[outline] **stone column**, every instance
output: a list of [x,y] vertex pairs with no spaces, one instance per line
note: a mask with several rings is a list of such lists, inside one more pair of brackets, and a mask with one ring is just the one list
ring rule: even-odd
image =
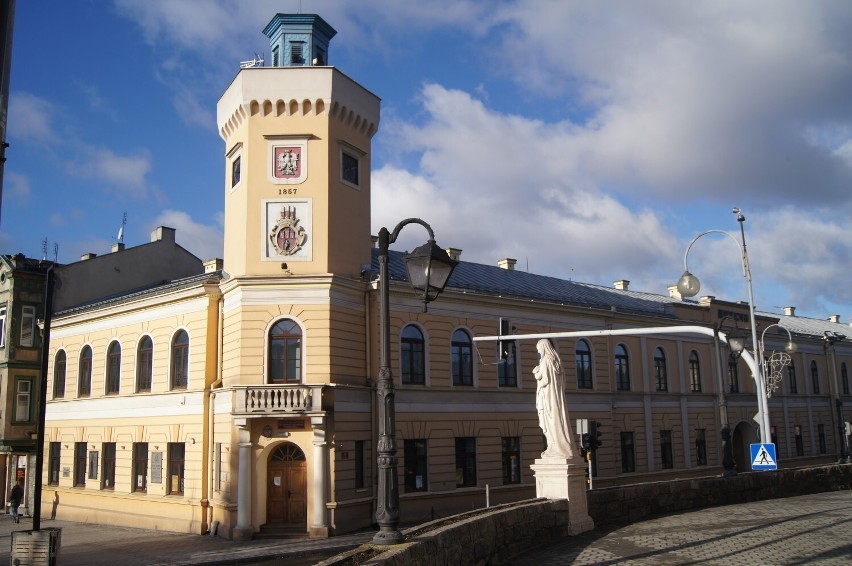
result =
[[239,440],[238,489],[237,524],[233,532],[233,540],[251,540],[254,531],[252,523],[252,459],[251,422],[247,419],[235,419],[235,424],[238,428]]
[[327,516],[327,506],[328,498],[326,486],[328,485],[326,459],[326,445],[325,416],[312,416],[311,421],[313,432],[313,467],[312,490],[312,517],[310,531],[310,537],[329,537]]
[[588,513],[585,472],[587,465],[582,459],[578,458],[567,459],[563,458],[544,457],[535,460],[531,468],[534,472],[536,480],[536,493],[538,498],[557,499],[567,499],[569,503],[569,534],[574,535],[594,529],[594,522]]

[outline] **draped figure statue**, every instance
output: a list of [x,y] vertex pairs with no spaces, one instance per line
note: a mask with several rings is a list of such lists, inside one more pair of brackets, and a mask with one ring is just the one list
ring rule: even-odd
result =
[[540,339],[537,344],[537,349],[540,356],[539,365],[534,368],[533,373],[537,383],[536,398],[536,407],[538,414],[539,424],[544,434],[547,445],[541,457],[554,457],[570,459],[575,457],[575,451],[569,428],[570,422],[564,399],[565,381],[560,358],[549,339]]

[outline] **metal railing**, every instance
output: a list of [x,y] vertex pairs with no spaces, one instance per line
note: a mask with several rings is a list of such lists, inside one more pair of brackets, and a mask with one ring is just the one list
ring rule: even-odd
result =
[[256,415],[261,414],[291,414],[317,412],[322,410],[322,385],[299,385],[274,385],[234,386],[234,414]]

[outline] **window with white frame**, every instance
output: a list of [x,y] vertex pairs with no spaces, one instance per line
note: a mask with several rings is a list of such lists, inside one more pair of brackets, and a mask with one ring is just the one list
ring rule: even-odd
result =
[[30,305],[24,305],[22,308],[21,329],[20,336],[20,346],[30,347],[33,346],[34,337],[35,333],[36,317],[35,307]]

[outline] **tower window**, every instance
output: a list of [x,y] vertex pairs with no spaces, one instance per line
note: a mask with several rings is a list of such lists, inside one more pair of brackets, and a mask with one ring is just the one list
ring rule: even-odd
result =
[[346,152],[342,152],[342,171],[341,175],[343,180],[348,183],[355,186],[359,186],[359,159],[356,157]]
[[276,45],[272,50],[272,66],[276,68],[279,64],[279,49]]
[[241,178],[241,156],[237,156],[232,162],[231,171],[231,187],[233,188],[237,186],[240,182]]
[[291,64],[301,64],[304,62],[303,55],[303,44],[295,42],[290,44],[291,57],[290,60]]

